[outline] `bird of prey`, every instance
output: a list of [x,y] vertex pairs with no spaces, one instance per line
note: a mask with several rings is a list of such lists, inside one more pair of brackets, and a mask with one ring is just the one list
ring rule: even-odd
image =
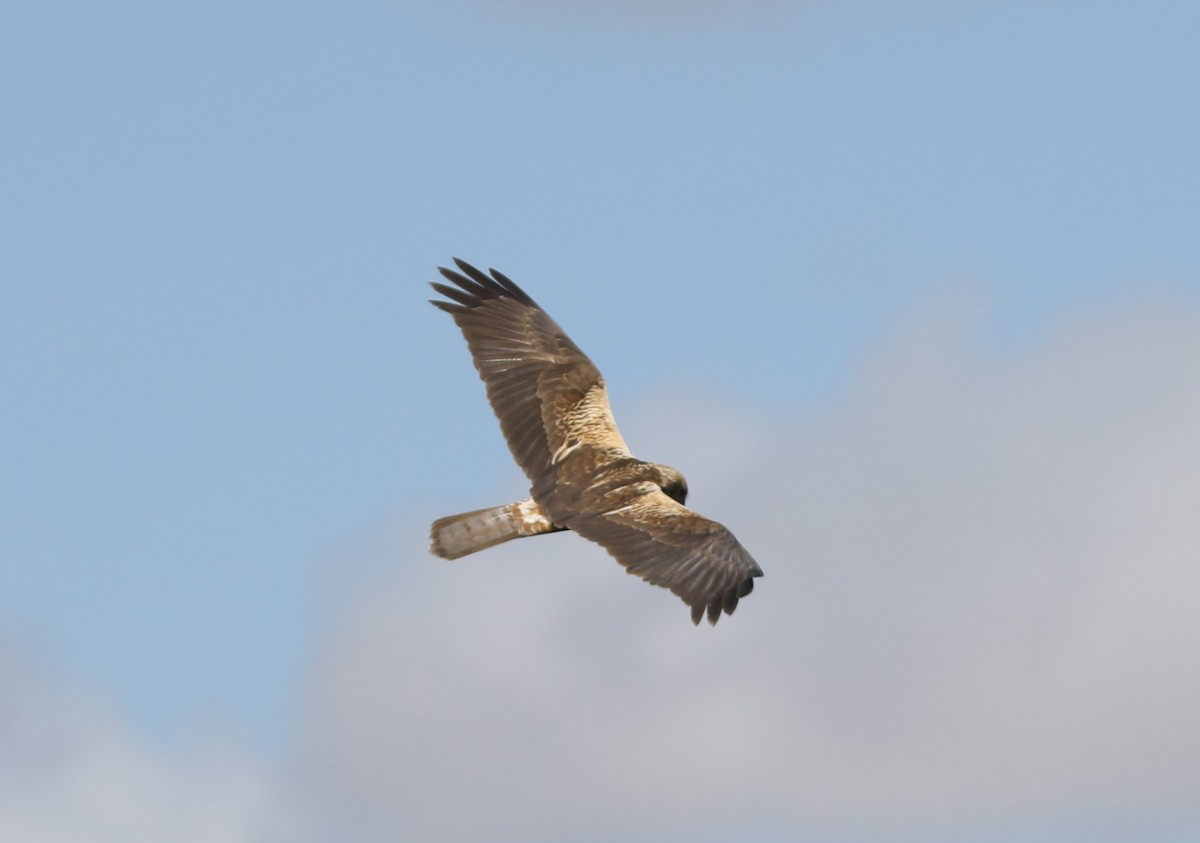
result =
[[600,371],[532,297],[494,268],[487,274],[456,258],[457,271],[438,268],[449,284],[430,284],[444,298],[430,302],[450,315],[461,329],[513,457],[532,483],[529,500],[440,518],[431,527],[431,552],[451,560],[512,539],[569,529],[605,548],[631,574],[670,590],[690,606],[694,624],[705,616],[715,625],[722,612],[732,614],[740,599],[750,593],[761,568],[727,528],[684,507],[687,484],[677,469],[636,459],[617,430]]

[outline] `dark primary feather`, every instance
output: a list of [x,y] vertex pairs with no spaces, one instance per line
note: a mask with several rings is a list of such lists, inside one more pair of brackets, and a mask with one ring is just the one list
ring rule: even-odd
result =
[[[458,258],[453,258],[461,273],[442,267],[438,268],[440,273],[447,279],[457,284],[460,290],[436,282],[430,283],[437,291],[453,299],[465,308],[478,307],[484,300],[508,297],[530,308],[540,310],[536,302],[507,277],[494,269],[489,269],[490,276]],[[433,305],[452,313],[462,310],[439,300],[431,300]]]

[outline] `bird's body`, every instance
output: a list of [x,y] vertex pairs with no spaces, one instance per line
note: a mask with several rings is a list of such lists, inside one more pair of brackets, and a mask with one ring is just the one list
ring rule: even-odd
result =
[[601,373],[553,320],[511,280],[492,269],[490,276],[457,259],[459,271],[439,270],[456,287],[434,282],[433,287],[450,301],[432,300],[434,305],[451,314],[462,331],[513,456],[532,482],[529,500],[438,519],[431,529],[431,551],[445,558],[457,558],[511,539],[570,529],[601,545],[634,575],[671,590],[691,606],[694,623],[706,614],[714,624],[722,612],[732,613],[740,598],[749,593],[762,570],[726,528],[684,507],[687,485],[677,469],[635,459],[616,427]]

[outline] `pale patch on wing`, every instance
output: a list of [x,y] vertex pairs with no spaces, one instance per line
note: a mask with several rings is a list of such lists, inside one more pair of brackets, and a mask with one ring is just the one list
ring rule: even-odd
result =
[[[555,392],[543,391],[542,417],[548,441],[552,447],[551,462],[555,484],[577,482],[580,466],[573,463],[581,459],[586,473],[599,473],[605,463],[633,456],[618,429],[609,403],[603,378],[593,368],[588,372],[573,373],[555,380]],[[580,374],[592,375],[583,387],[576,386]]]
[[564,412],[560,407],[556,419],[556,426],[563,441],[571,446],[590,445],[609,451],[619,451],[631,456],[628,447],[619,431],[608,400],[606,389],[602,377],[589,387],[580,400]]

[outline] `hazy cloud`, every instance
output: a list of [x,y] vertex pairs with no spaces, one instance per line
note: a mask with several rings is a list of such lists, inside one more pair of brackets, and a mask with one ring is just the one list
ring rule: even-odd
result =
[[[1192,305],[1164,305],[1088,316],[1016,359],[983,355],[961,311],[933,312],[886,345],[843,400],[789,421],[762,417],[703,395],[660,395],[621,417],[636,451],[686,469],[695,507],[733,527],[767,570],[754,594],[716,628],[693,628],[681,602],[624,574],[603,552],[569,534],[520,542],[450,564],[426,556],[423,524],[397,529],[389,553],[395,570],[353,597],[323,644],[304,697],[301,734],[287,765],[276,769],[222,741],[169,753],[141,742],[94,694],[50,683],[8,658],[0,663],[0,839],[48,841],[483,840],[990,840],[1032,832],[1044,839],[1137,840],[1200,829],[1194,782],[1200,780],[1200,664],[1194,648],[1200,637],[1200,315]],[[492,503],[480,489],[462,500],[463,508]]]
[[61,685],[37,673],[8,652],[0,650],[0,840],[40,843],[158,843],[165,840],[201,843],[298,839],[296,814],[286,804],[278,774],[236,748],[231,741],[219,740],[178,752],[155,749],[131,732],[92,690]]
[[379,583],[349,611],[315,678],[305,751],[311,797],[338,828],[353,817],[363,839],[694,840],[758,837],[979,838],[1007,831],[1064,829],[1133,840],[1149,828],[1195,826],[1194,783],[1200,779],[1200,662],[1195,658],[1200,584],[1200,316],[1191,308],[1148,307],[1140,311],[1093,315],[1018,359],[994,360],[974,349],[959,312],[933,313],[884,350],[846,401],[790,423],[744,417],[708,397],[663,396],[624,425],[636,451],[686,469],[697,508],[729,523],[768,572],[754,595],[716,629],[693,629],[678,601],[623,574],[602,552],[568,534],[531,540],[448,565],[425,557],[416,539],[393,579]]

